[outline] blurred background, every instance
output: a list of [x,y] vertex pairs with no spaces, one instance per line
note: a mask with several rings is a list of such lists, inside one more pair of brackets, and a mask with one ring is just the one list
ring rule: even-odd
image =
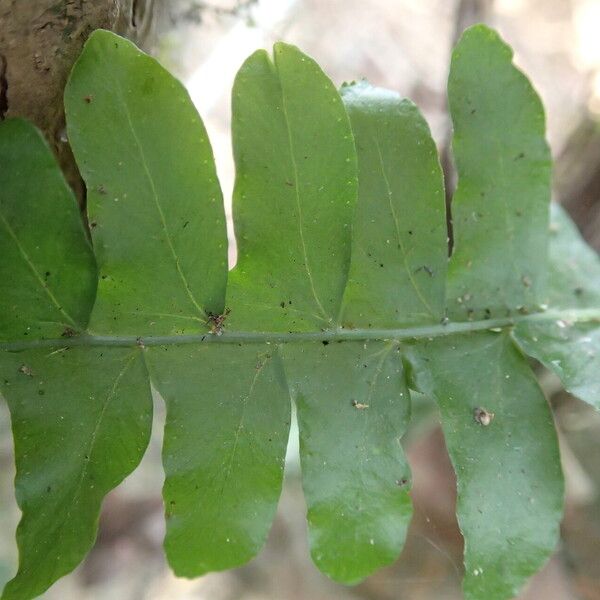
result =
[[[225,198],[230,198],[234,180],[230,141],[230,90],[236,70],[251,52],[281,39],[298,45],[317,60],[336,84],[365,77],[375,85],[392,88],[417,103],[430,123],[451,187],[453,179],[449,145],[451,131],[447,115],[445,87],[451,47],[465,27],[475,22],[485,22],[498,29],[515,50],[515,61],[531,78],[546,105],[549,141],[555,158],[555,199],[565,205],[590,243],[600,249],[600,0],[245,0],[171,1],[133,2],[130,26],[153,30],[144,46],[185,82],[211,136]],[[164,405],[156,398],[154,436],[141,467],[105,500],[96,547],[74,574],[63,579],[42,597],[48,600],[363,600],[447,600],[460,598],[462,540],[454,515],[454,479],[433,406],[425,398],[415,397],[415,416],[404,443],[413,469],[415,513],[405,548],[398,561],[353,589],[336,585],[319,573],[309,560],[295,431],[288,452],[287,476],[278,514],[266,547],[256,559],[243,568],[190,581],[173,577],[166,565],[161,547],[164,530],[161,497],[160,436],[164,419]],[[519,597],[528,600],[600,600],[600,415],[560,390],[556,378],[540,370],[541,383],[555,411],[567,484],[567,506],[560,542],[552,559]],[[13,533],[19,517],[12,490],[14,471],[8,411],[0,402],[0,585],[10,577],[17,565]],[[230,261],[236,260],[233,239]],[[56,140],[60,144],[60,128],[55,127]]]

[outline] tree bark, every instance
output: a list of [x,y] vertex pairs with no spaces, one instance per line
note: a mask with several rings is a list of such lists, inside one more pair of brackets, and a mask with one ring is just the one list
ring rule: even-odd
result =
[[63,104],[63,92],[69,72],[85,41],[92,31],[99,28],[109,29],[147,48],[154,38],[158,0],[0,0],[0,120],[9,117],[24,117],[41,129],[55,153],[67,178],[81,201],[84,196],[84,189],[65,136],[65,124]]

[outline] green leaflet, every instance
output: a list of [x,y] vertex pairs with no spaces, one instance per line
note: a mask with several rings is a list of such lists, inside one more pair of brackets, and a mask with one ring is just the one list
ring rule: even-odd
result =
[[300,438],[300,452],[304,492],[307,503],[311,554],[318,567],[332,578],[344,583],[356,583],[377,569],[394,561],[401,551],[412,512],[410,497],[410,473],[400,442],[410,417],[410,402],[397,343],[391,342],[347,342],[325,345],[314,343],[283,345],[282,350],[290,387],[296,401]]
[[22,339],[57,338],[66,331],[73,332],[85,329],[93,301],[96,284],[95,265],[91,248],[86,238],[75,199],[56,164],[48,145],[34,126],[16,118],[0,124],[0,341]]
[[179,333],[206,330],[207,313],[222,313],[227,272],[227,244],[223,204],[210,145],[203,125],[184,87],[154,60],[141,52],[131,43],[109,32],[100,30],[92,34],[74,68],[65,91],[69,140],[87,186],[89,219],[99,270],[98,295],[91,318],[90,330],[100,334]]
[[[18,532],[22,569],[4,597],[31,598],[74,567],[92,544],[101,497],[137,464],[147,440],[150,415],[148,380],[141,358],[149,362],[152,384],[164,395],[168,410],[164,447],[167,556],[176,573],[189,576],[242,564],[256,554],[266,537],[279,495],[289,421],[289,388],[298,406],[303,473],[313,558],[323,571],[338,581],[355,582],[399,555],[410,516],[409,474],[400,443],[411,410],[403,364],[410,365],[412,384],[436,398],[459,481],[460,519],[466,542],[466,596],[507,600],[546,559],[556,540],[563,493],[556,439],[548,406],[510,337],[549,365],[560,359],[565,384],[589,400],[598,397],[597,359],[584,354],[600,317],[597,256],[572,243],[568,224],[552,239],[549,290],[544,292],[549,163],[540,104],[526,79],[511,65],[511,52],[492,31],[478,25],[465,34],[454,55],[449,91],[460,180],[453,210],[456,244],[447,279],[442,180],[427,125],[411,103],[363,83],[343,88],[343,99],[316,64],[294,47],[277,44],[273,64],[262,50],[249,57],[236,79],[233,100],[233,136],[237,172],[233,211],[240,258],[226,286],[226,242],[220,194],[206,133],[181,84],[129,43],[105,31],[92,34],[66,89],[68,131],[89,192],[90,225],[101,279],[90,332],[68,337],[85,328],[94,292],[94,265],[73,201],[38,133],[23,124],[0,124],[0,156],[10,162],[9,185],[0,189],[0,207],[12,206],[9,223],[24,234],[29,265],[14,238],[0,228],[0,333],[0,384],[12,412],[23,520]],[[496,413],[489,426],[474,421],[476,407]],[[67,308],[77,325],[66,331],[56,305]],[[47,260],[62,279],[39,281]],[[68,495],[46,500],[48,485]],[[530,314],[549,296],[549,310]],[[72,517],[67,523],[50,517],[58,512]]]
[[152,417],[152,401],[145,368],[138,348],[58,348],[51,350],[44,348],[12,353],[4,351],[0,359],[0,389],[8,402],[11,414],[17,470],[16,497],[23,514],[17,532],[19,551],[19,570],[14,579],[7,584],[2,595],[3,600],[22,600],[40,595],[56,580],[76,567],[90,549],[95,539],[101,502],[106,493],[118,485],[139,463],[149,440]]
[[156,347],[148,350],[153,382],[168,404],[163,455],[166,480],[163,492],[166,510],[167,528],[165,548],[169,562],[176,574],[191,577],[240,565],[251,559],[262,547],[274,516],[281,488],[290,421],[290,400],[276,348],[263,344],[250,344],[243,346],[210,344],[203,346]]
[[452,148],[459,178],[451,209],[454,237],[454,250],[449,264],[447,297],[449,316],[454,320],[477,319],[504,316],[517,309],[534,311],[545,301],[545,290],[548,214],[550,196],[551,158],[545,139],[545,119],[541,101],[527,79],[511,62],[512,51],[493,30],[480,25],[469,28],[463,35],[453,52],[448,85],[449,104],[454,128]]
[[600,259],[595,251],[585,243],[575,225],[565,211],[560,205],[553,203],[551,209],[548,286],[549,303],[552,308],[571,309],[585,309],[597,307],[600,303]]
[[274,46],[274,64],[264,51],[257,51],[242,66],[234,83],[232,105],[232,130],[236,177],[233,205],[239,262],[230,275],[226,303],[232,310],[229,326],[254,331],[307,331],[324,329],[337,324],[350,258],[351,225],[357,192],[356,158],[350,125],[339,93],[314,61],[292,46],[280,43]]
[[[558,375],[567,390],[600,410],[600,318],[588,323],[573,322],[567,314],[563,319],[559,316],[554,320],[541,323],[521,323],[514,329],[513,336],[523,350]],[[553,204],[550,243],[549,291],[551,306],[559,308],[591,309],[600,305],[600,258],[582,239],[574,224],[560,206]]]
[[600,410],[600,328],[598,321],[590,323],[575,323],[559,319],[554,322],[536,323],[522,323],[516,327],[513,334],[516,341],[525,353],[536,359],[559,377],[566,390]]
[[[409,352],[414,381],[419,390],[435,398],[439,405],[446,444],[457,476],[458,498],[457,515],[465,540],[465,569],[464,590],[466,600],[503,600],[515,596],[527,578],[543,566],[558,542],[563,505],[563,484],[556,434],[550,409],[525,359],[514,347],[508,334],[485,333],[452,336],[418,344]],[[478,421],[477,412],[482,410],[494,414],[487,426]]]
[[[19,573],[2,597],[33,598],[80,562],[93,543],[101,499],[137,465],[144,451],[150,431],[151,406],[147,376],[137,348],[68,348],[73,332],[86,326],[95,288],[94,263],[75,204],[50,153],[32,126],[10,121],[0,129],[4,152],[23,146],[8,162],[14,182],[6,188],[7,223],[19,234],[0,237],[9,257],[18,252],[27,260],[1,261],[9,283],[25,297],[9,296],[11,311],[37,309],[50,326],[46,335],[58,338],[64,331],[66,345],[38,350],[31,360],[40,366],[18,363],[25,355],[2,352],[0,368],[6,369],[3,390],[11,409],[17,461],[17,481],[43,481],[49,485],[17,494],[24,515],[17,535],[22,559]],[[95,253],[99,259],[101,284],[91,323],[96,332],[107,334],[137,332],[174,333],[189,329],[190,302],[203,302],[193,320],[194,330],[205,331],[208,312],[222,312],[226,272],[226,250],[223,208],[207,138],[199,118],[182,87],[153,60],[140,53],[133,45],[110,33],[100,31],[92,35],[74,71],[66,93],[70,137],[87,183]],[[15,373],[27,378],[30,374],[49,388],[40,390],[49,406],[45,411],[33,384],[22,390],[11,383]],[[57,319],[46,296],[57,306],[75,307],[78,321],[53,324]],[[48,453],[48,436],[40,427],[31,431],[36,415],[50,429],[56,420],[55,451]],[[32,289],[30,272],[46,272],[47,281]],[[64,490],[55,502],[46,490]],[[24,426],[22,412],[28,411],[29,428]],[[6,328],[15,327],[9,311]],[[120,371],[123,356],[131,356]],[[26,171],[38,166],[40,175]],[[163,212],[165,199],[170,210]],[[63,284],[54,289],[53,280]]]
[[353,228],[351,267],[344,299],[343,321],[345,326],[380,327],[388,328],[423,323],[438,323],[444,317],[447,255],[447,238],[443,178],[436,149],[427,124],[414,104],[389,91],[362,83],[342,87],[342,97],[349,113],[356,142],[359,170],[359,197]]

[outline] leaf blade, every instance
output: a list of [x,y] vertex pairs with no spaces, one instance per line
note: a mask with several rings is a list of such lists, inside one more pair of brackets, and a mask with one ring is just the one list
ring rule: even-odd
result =
[[152,416],[152,402],[146,371],[138,349],[77,349],[63,350],[59,348],[49,354],[47,349],[0,354],[1,388],[11,411],[17,470],[16,483],[17,500],[23,514],[17,533],[20,559],[18,573],[6,586],[2,595],[3,600],[32,598],[38,596],[59,578],[76,567],[94,543],[101,502],[106,493],[120,483],[139,463],[149,440]]
[[342,97],[349,114],[357,148],[359,171],[359,196],[353,227],[351,266],[344,298],[343,320],[352,326],[387,327],[434,322],[439,322],[444,316],[445,284],[447,264],[447,236],[443,177],[436,150],[428,126],[415,105],[392,92],[361,82],[341,88]]
[[[525,360],[516,349],[507,334],[484,333],[458,336],[416,345],[408,351],[417,388],[435,398],[440,409],[442,425],[448,449],[457,477],[458,499],[457,514],[465,542],[465,570],[464,589],[467,600],[489,599],[502,600],[514,597],[528,578],[541,568],[556,547],[563,507],[563,484],[556,433],[550,409]],[[535,436],[530,435],[532,423],[536,428]],[[488,421],[483,420],[481,409],[487,414]]]
[[[203,124],[183,86],[155,61],[126,40],[107,31],[99,30],[91,34],[64,90],[69,139],[88,189],[88,212],[100,274],[98,293],[90,325],[92,331],[108,334],[138,334],[148,330],[163,334],[206,330],[207,313],[222,313],[227,273],[227,248],[224,212],[211,149]],[[157,280],[161,284],[149,295],[148,290]]]
[[11,119],[0,123],[0,159],[2,182],[0,189],[0,313],[0,340],[14,340],[28,337],[57,338],[67,329],[73,332],[85,329],[94,298],[96,283],[96,272],[94,259],[90,245],[86,238],[75,198],[64,179],[50,149],[39,131],[32,125],[22,119]]
[[315,62],[291,45],[275,44],[273,64],[264,51],[255,52],[242,66],[234,82],[232,127],[236,173],[234,196],[234,220],[238,245],[238,263],[230,275],[227,304],[232,310],[230,321],[232,326],[250,330],[303,331],[331,326],[337,319],[346,278],[350,254],[350,227],[356,195],[356,159],[349,121],[337,90]]
[[455,244],[448,271],[448,315],[457,320],[475,319],[502,316],[519,308],[532,311],[545,302],[545,282],[550,192],[551,158],[545,139],[545,120],[542,103],[524,74],[512,64],[512,51],[494,31],[481,24],[466,30],[453,52],[448,87],[449,105],[454,126],[453,151],[459,177],[458,186],[452,201],[452,219]]
[[397,346],[392,343],[372,342],[367,345],[359,342],[347,342],[342,344],[309,343],[281,347],[288,380],[296,402],[300,436],[300,451],[304,494],[307,502],[311,555],[318,568],[334,580],[348,584],[356,583],[377,569],[394,561],[401,552],[412,510],[409,494],[410,472],[399,441],[409,421],[410,403]]
[[[585,323],[572,322],[567,318],[541,323],[520,323],[513,329],[513,337],[524,352],[537,360],[558,376],[568,391],[600,410],[600,330],[597,320]],[[549,298],[550,308],[597,308],[600,304],[600,260],[596,252],[586,244],[565,211],[558,205],[553,205],[550,244]]]
[[290,423],[290,400],[276,355],[265,343],[225,347],[212,344],[195,347],[183,346],[169,349],[154,348],[147,351],[154,385],[166,401],[167,413],[163,451],[163,460],[166,476],[163,492],[167,519],[165,549],[170,565],[179,576],[192,577],[241,565],[253,558],[263,545],[272,522],[281,490],[284,462]]

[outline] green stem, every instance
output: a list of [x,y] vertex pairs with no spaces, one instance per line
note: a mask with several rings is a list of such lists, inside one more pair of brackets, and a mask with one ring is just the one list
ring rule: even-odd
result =
[[550,311],[526,315],[475,321],[442,323],[434,325],[411,327],[399,329],[341,329],[310,332],[223,332],[221,336],[210,333],[179,335],[149,336],[106,336],[85,334],[77,337],[67,338],[6,342],[0,343],[0,350],[9,351],[17,351],[31,348],[52,347],[66,348],[80,346],[156,346],[201,343],[283,343],[309,341],[329,341],[333,342],[348,340],[360,341],[375,340],[416,340],[477,331],[503,329],[520,323],[561,321],[566,323],[581,322],[600,322],[600,309],[579,309],[575,310]]

